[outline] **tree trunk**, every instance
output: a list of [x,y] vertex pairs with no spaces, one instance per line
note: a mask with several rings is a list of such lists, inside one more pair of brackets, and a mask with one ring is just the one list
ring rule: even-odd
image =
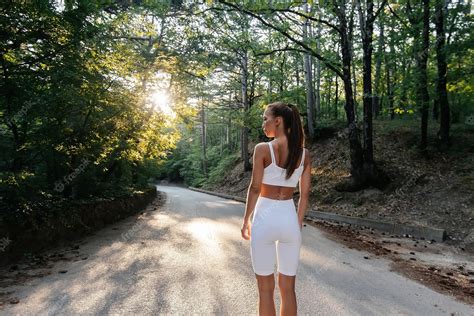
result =
[[420,149],[424,150],[427,146],[427,136],[428,120],[429,100],[429,96],[427,87],[428,83],[427,76],[427,67],[429,43],[429,18],[430,14],[429,5],[429,0],[423,0],[423,27],[421,41],[421,49],[418,53],[417,58],[417,64],[419,72],[418,98],[420,106],[421,112],[421,138]]
[[331,103],[331,96],[333,81],[333,77],[330,73],[328,86],[327,90],[326,105],[326,113],[329,113],[329,111]]
[[373,10],[374,5],[372,0],[367,0],[365,8],[366,12],[365,18],[359,0],[357,2],[359,10],[359,14],[361,22],[361,29],[363,49],[363,109],[364,121],[363,136],[364,140],[363,153],[364,166],[363,164],[364,176],[367,182],[366,183],[381,189],[385,187],[389,182],[388,176],[383,172],[377,168],[373,155],[373,126],[372,109],[373,105],[372,88],[372,55],[373,49],[372,45],[373,37],[373,25],[375,17]]
[[338,78],[337,74],[335,80],[336,81],[335,85],[336,87],[335,96],[334,113],[334,117],[337,121],[338,115],[338,105],[339,99],[338,101],[339,95],[339,89]]
[[433,105],[432,114],[433,120],[438,121],[439,117],[439,106],[438,97],[437,97],[433,99]]
[[335,186],[336,190],[341,191],[357,191],[364,185],[363,170],[363,153],[359,138],[359,132],[355,121],[354,104],[351,75],[351,44],[349,40],[349,35],[347,27],[347,21],[345,11],[345,1],[343,1],[340,7],[335,2],[335,10],[339,20],[339,28],[341,32],[340,39],[343,71],[343,75],[342,79],[344,84],[345,98],[346,99],[345,106],[346,117],[348,129],[348,136],[350,152],[350,164],[351,162],[350,172],[351,176],[348,182],[344,182]]
[[207,145],[206,140],[206,131],[205,112],[205,108],[204,103],[203,101],[201,108],[201,136],[202,156],[202,168],[204,176],[207,177],[207,160],[206,149]]
[[286,58],[287,54],[283,53],[281,57],[282,57],[279,69],[280,69],[280,75],[279,88],[279,92],[282,93],[285,91],[285,79],[284,75],[285,73],[285,69],[284,67],[286,63]]
[[355,64],[356,66],[355,60],[353,44],[353,37],[354,15],[356,2],[352,1],[351,13],[350,17],[349,30],[350,56],[352,64],[352,69],[353,91],[353,102],[355,119],[356,123],[358,121],[357,106],[357,86],[356,69]]
[[384,24],[382,20],[383,19],[379,19],[380,23],[379,22],[380,33],[378,42],[378,46],[376,62],[375,73],[374,91],[373,106],[373,112],[376,118],[378,117],[380,110],[380,93],[381,71],[382,57],[384,50],[385,45],[384,30]]
[[296,97],[297,99],[297,104],[300,104],[300,96],[299,92],[300,82],[300,61],[299,54],[295,59],[295,75],[296,85],[296,89],[298,92]]
[[242,56],[241,75],[241,93],[242,103],[244,114],[244,123],[241,129],[241,158],[244,163],[244,170],[247,171],[251,170],[251,165],[249,160],[248,145],[248,133],[247,120],[249,107],[247,86],[248,88],[248,55],[247,51],[244,51]]
[[[318,58],[316,61],[316,79],[315,77],[316,82],[315,93],[315,97],[316,113],[317,113],[316,117],[317,121],[321,115],[321,96],[320,92],[321,78],[320,80],[321,74],[321,62]],[[321,28],[319,25],[317,33],[317,48],[319,52],[320,50],[320,32]]]
[[361,22],[361,29],[363,48],[363,103],[364,125],[363,131],[364,147],[364,161],[366,165],[370,166],[374,164],[373,157],[373,141],[372,137],[373,133],[372,118],[372,105],[373,101],[372,96],[372,54],[373,46],[372,48],[373,25],[373,3],[371,0],[367,0],[366,5],[366,18],[363,17],[360,1],[358,0],[359,15]]
[[[273,63],[274,62],[270,63],[270,72],[269,70],[270,75],[268,77],[268,95],[272,95],[273,88],[272,81],[272,77]],[[269,49],[272,50],[273,48],[271,37],[271,31],[269,28],[268,32],[269,44]]]
[[231,133],[232,129],[232,125],[231,116],[229,112],[228,115],[226,129],[226,140],[225,142],[226,146],[229,150],[230,152],[232,149],[232,135]]
[[390,119],[393,120],[395,115],[394,110],[394,93],[392,83],[392,79],[391,81],[393,71],[389,61],[387,57],[385,62],[386,76],[387,93],[388,103],[388,108],[390,116]]
[[447,93],[447,67],[445,45],[445,31],[444,24],[445,16],[444,12],[446,8],[445,0],[436,0],[435,16],[436,34],[437,38],[436,43],[437,65],[438,72],[437,89],[437,103],[440,108],[440,128],[438,132],[438,136],[439,144],[442,150],[447,149],[450,145],[450,139],[449,135],[450,127],[450,111]]
[[[313,112],[314,106],[314,98],[313,91],[312,76],[311,57],[309,53],[304,53],[304,64],[305,78],[306,94],[307,116],[308,138],[312,141],[314,138],[314,122],[313,120],[314,116]],[[309,19],[305,19],[303,27],[303,37],[305,41],[308,35],[308,31]],[[308,12],[308,5],[309,4],[305,3],[305,12]]]

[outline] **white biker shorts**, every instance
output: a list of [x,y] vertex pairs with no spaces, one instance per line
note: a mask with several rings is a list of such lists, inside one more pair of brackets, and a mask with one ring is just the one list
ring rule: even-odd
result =
[[274,268],[276,262],[277,264],[277,271],[282,274],[290,276],[296,275],[299,259],[302,238],[295,205],[293,199],[283,200],[275,200],[259,196],[257,200],[252,219],[251,232],[251,259],[254,272],[258,275],[269,275],[274,273]]

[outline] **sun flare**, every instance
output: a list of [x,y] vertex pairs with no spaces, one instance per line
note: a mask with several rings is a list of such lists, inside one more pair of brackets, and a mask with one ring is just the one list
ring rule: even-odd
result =
[[167,115],[172,116],[174,116],[174,112],[171,107],[171,100],[169,95],[166,91],[160,90],[155,90],[150,96],[151,102],[153,103],[155,110],[160,111]]

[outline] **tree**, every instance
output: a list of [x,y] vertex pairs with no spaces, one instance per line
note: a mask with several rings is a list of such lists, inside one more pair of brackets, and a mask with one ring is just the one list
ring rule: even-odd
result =
[[[310,141],[314,139],[314,121],[313,123],[314,115],[314,92],[313,88],[312,67],[311,53],[307,52],[303,54],[304,58],[305,83],[306,89],[306,97],[307,119],[308,128],[309,136]],[[303,25],[303,41],[308,41],[309,23],[310,19],[306,18]],[[305,13],[309,12],[308,4],[305,2]]]
[[441,148],[445,149],[450,146],[450,139],[449,135],[450,125],[450,111],[447,90],[447,70],[446,51],[445,28],[444,29],[445,21],[446,2],[443,0],[436,0],[435,10],[436,42],[437,70],[438,77],[437,80],[437,87],[436,91],[437,103],[439,106],[441,111],[440,124],[438,135],[439,141]]

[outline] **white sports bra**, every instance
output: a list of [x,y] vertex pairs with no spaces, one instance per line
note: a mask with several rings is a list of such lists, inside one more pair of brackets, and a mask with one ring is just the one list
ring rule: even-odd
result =
[[304,155],[305,151],[303,147],[303,149],[301,162],[300,166],[296,168],[290,178],[286,180],[286,169],[280,167],[276,165],[273,149],[271,142],[267,142],[270,148],[272,163],[264,168],[262,183],[265,184],[278,186],[291,187],[296,187],[304,168]]

